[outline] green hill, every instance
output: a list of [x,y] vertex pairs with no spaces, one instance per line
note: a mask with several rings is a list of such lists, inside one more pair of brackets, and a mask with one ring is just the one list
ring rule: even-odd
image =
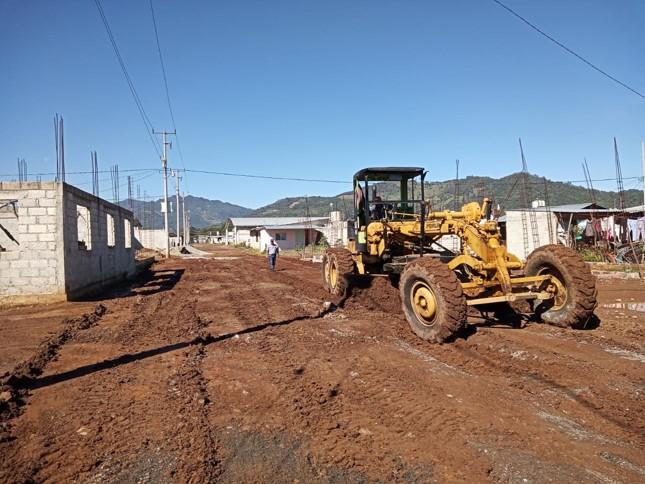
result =
[[[282,198],[270,204],[255,210],[221,201],[191,196],[186,196],[186,207],[191,213],[191,225],[196,228],[214,227],[221,226],[229,217],[260,216],[311,216],[327,216],[331,210],[339,210],[349,217],[353,215],[353,196],[351,192],[345,192],[335,196],[327,197],[318,196]],[[430,199],[435,210],[453,209],[467,201],[480,201],[485,197],[490,197],[504,209],[517,208],[525,205],[520,173],[516,173],[499,179],[476,176],[469,176],[459,181],[460,196],[457,204],[455,198],[455,180],[426,183],[426,199]],[[591,198],[586,188],[577,185],[549,180],[545,183],[544,179],[530,174],[529,181],[529,193],[525,199],[527,203],[534,199],[542,199],[553,205],[590,202]],[[144,202],[139,200],[133,200],[135,214],[146,227],[163,228],[163,218],[160,212],[160,200]],[[611,191],[596,191],[596,199],[600,205],[610,208],[618,205],[618,193]],[[642,204],[642,192],[638,190],[626,190],[625,194],[626,206]],[[376,188],[383,199],[395,198],[387,184],[379,184]],[[175,227],[175,213],[169,217],[171,229]],[[129,200],[123,200],[120,205],[129,208]],[[174,195],[170,200],[174,203]],[[418,185],[415,190],[418,194]]]
[[[198,228],[221,225],[230,217],[240,217],[247,216],[254,210],[226,202],[188,195],[185,197],[186,209],[190,211],[191,226]],[[164,227],[163,216],[161,209],[161,199],[150,201],[143,201],[134,199],[132,203],[134,214],[146,228],[154,228],[158,229]],[[169,218],[169,225],[173,231],[176,224],[176,215],[174,211],[175,195],[169,198],[172,212]],[[130,208],[130,200],[126,199],[119,203],[122,207]]]
[[[545,200],[549,205],[556,205],[591,202],[591,196],[586,188],[573,184],[549,180],[529,174],[528,193],[524,191],[520,172],[498,179],[488,177],[472,176],[459,180],[460,192],[459,200],[455,200],[455,180],[436,182],[427,182],[425,187],[426,199],[431,200],[434,208],[438,210],[447,209],[454,209],[469,201],[480,201],[485,197],[492,198],[503,210],[522,207],[537,199]],[[352,195],[350,191],[331,197],[294,197],[284,198],[251,212],[255,216],[305,216],[307,212],[312,216],[327,216],[331,208],[341,211],[350,217],[353,207]],[[610,208],[618,206],[618,192],[595,190],[597,204]],[[642,204],[642,191],[632,189],[624,192],[626,206]],[[396,197],[386,184],[379,184],[376,189],[383,199]]]

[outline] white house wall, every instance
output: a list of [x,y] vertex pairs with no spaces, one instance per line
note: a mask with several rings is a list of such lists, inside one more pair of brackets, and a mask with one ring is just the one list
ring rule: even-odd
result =
[[[525,249],[523,231],[522,218],[522,211],[508,211],[506,214],[506,244],[509,252],[524,260],[535,249],[541,246],[550,244],[557,243],[558,223],[556,215],[551,212],[539,211],[534,212],[537,225],[538,244],[535,246],[531,222],[531,216],[529,211],[525,211],[527,235],[528,237],[528,251]],[[549,222],[551,225],[551,234],[549,231]]]

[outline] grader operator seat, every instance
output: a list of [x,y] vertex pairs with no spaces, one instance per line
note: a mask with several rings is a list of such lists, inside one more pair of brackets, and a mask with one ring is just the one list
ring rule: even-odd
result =
[[356,247],[359,252],[367,251],[366,230],[370,223],[385,218],[392,220],[399,220],[408,218],[416,213],[423,216],[424,189],[423,184],[426,172],[422,167],[373,167],[363,169],[355,173],[353,178],[354,196],[354,216],[356,231]]

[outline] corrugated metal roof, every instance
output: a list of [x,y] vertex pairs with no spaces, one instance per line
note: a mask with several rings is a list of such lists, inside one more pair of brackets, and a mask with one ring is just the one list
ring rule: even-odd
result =
[[277,230],[304,229],[309,229],[307,228],[315,229],[319,229],[323,227],[317,225],[313,225],[309,226],[305,224],[292,224],[290,225],[276,225],[264,226],[263,228],[267,229],[268,230]]
[[631,213],[641,212],[645,211],[645,205],[636,205],[638,206],[629,207],[625,209],[626,212]]
[[304,217],[234,217],[229,219],[233,225],[239,227],[252,227],[275,226],[281,226],[297,224],[304,224],[310,221],[314,223],[328,220],[329,217],[311,217],[308,219]]
[[578,204],[569,204],[544,207],[539,207],[528,209],[508,209],[507,212],[517,212],[526,211],[547,212],[545,211],[564,213],[588,213],[592,212],[603,213],[615,213],[619,211],[615,209],[608,209],[597,204],[589,203],[580,203]]

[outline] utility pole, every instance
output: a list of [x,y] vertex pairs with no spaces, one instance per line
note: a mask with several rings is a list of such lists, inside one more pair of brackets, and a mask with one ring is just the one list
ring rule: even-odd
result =
[[618,200],[619,206],[618,208],[622,211],[624,211],[625,207],[624,190],[622,172],[620,160],[618,151],[616,138],[614,136],[614,143],[615,161],[616,171],[617,189],[619,198]]
[[642,144],[642,153],[643,173],[643,210],[645,210],[645,141],[643,141]]
[[180,205],[180,191],[179,184],[182,177],[179,176],[179,170],[172,170],[171,175],[175,177],[176,199],[176,234],[178,242],[178,245],[182,245],[182,238],[180,222],[180,213],[179,209]]
[[183,229],[184,244],[186,245],[190,244],[190,240],[187,231],[188,230],[186,214],[185,199],[185,193],[186,192],[182,193],[182,199],[183,203],[182,204],[183,226],[184,230]]
[[161,134],[163,137],[162,163],[164,187],[164,224],[166,244],[166,257],[169,258],[170,254],[169,229],[169,224],[168,213],[169,209],[168,198],[168,182],[167,159],[167,154],[166,147],[168,146],[172,147],[171,142],[167,141],[167,135],[171,134],[173,135],[177,133],[173,129],[173,132],[164,131],[160,132],[153,131],[154,134]]
[[453,208],[455,211],[459,210],[460,205],[459,202],[460,193],[459,180],[459,161],[457,158],[456,163],[456,177],[455,181],[454,198]]
[[190,211],[187,211],[186,214],[185,228],[186,232],[186,239],[189,240],[190,240]]

